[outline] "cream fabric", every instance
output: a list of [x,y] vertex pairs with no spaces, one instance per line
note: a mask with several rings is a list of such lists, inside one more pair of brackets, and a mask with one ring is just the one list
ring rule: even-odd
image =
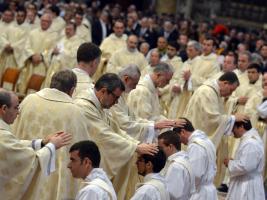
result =
[[151,79],[150,75],[146,75],[142,80],[141,79],[135,89],[130,92],[128,98],[128,104],[131,110],[133,110],[135,115],[141,118],[147,119],[153,121],[157,121],[161,119],[166,119],[165,117],[161,115],[161,107],[159,101],[157,88],[155,88],[154,84]]
[[147,174],[144,178],[144,182],[140,184],[137,184],[137,188],[135,193],[131,200],[170,200],[169,194],[166,183],[165,179],[158,173],[149,173],[151,174]]
[[115,192],[111,183],[103,169],[99,168],[93,168],[89,175],[85,178],[85,187],[80,190],[75,199],[76,200],[90,200],[88,199],[97,200],[117,200]]
[[241,140],[234,159],[229,161],[228,168],[230,175],[230,184],[228,192],[226,199],[229,200],[243,199],[252,200],[256,199],[263,200],[265,199],[265,195],[264,190],[262,173],[264,165],[264,150],[263,143],[256,130],[255,129],[251,129],[245,133],[240,139]]
[[[25,44],[23,55],[22,55],[25,62],[26,62],[19,80],[19,88],[21,92],[24,92],[27,83],[32,74],[37,74],[45,76],[50,65],[51,59],[51,54],[55,44],[58,38],[58,36],[57,32],[53,32],[49,29],[45,31],[44,31],[39,28],[35,29],[30,32]],[[30,57],[35,54],[40,54],[43,56],[43,60],[40,64],[36,65],[32,64]]]
[[207,80],[211,78],[212,76],[220,71],[219,65],[217,61],[217,55],[213,53],[212,53],[207,56],[202,55],[198,58],[198,62],[197,62],[195,67],[192,68],[191,75],[191,79],[189,80],[191,83],[194,91],[200,86]]
[[77,58],[76,54],[79,47],[83,42],[77,35],[75,35],[70,38],[68,38],[65,36],[58,42],[56,46],[59,50],[59,54],[57,55],[53,55],[51,62],[51,64],[48,70],[45,82],[45,87],[49,87],[51,80],[52,77],[54,73],[59,71],[65,68],[71,69],[77,66]]
[[[121,200],[127,199],[126,195],[128,184],[135,184],[137,180],[138,176],[136,166],[134,166],[135,160],[135,152],[137,147],[138,141],[129,136],[123,131],[119,127],[117,123],[104,111],[98,99],[97,98],[93,89],[90,89],[81,93],[77,96],[75,100],[76,104],[80,106],[85,113],[86,118],[87,118],[86,122],[88,126],[91,138],[98,146],[100,151],[101,157],[101,163],[100,165],[106,172],[109,178],[112,180],[114,188],[117,193],[118,199]],[[130,178],[132,170],[135,170],[133,174],[135,176]]]
[[[15,134],[20,138],[26,139],[30,138],[39,137],[43,138],[50,134],[64,131],[72,135],[72,143],[78,142],[78,141],[91,139],[88,131],[87,133],[87,125],[83,114],[79,107],[74,104],[70,96],[56,89],[46,88],[36,93],[28,95],[23,101],[20,106],[20,113],[14,125]],[[67,165],[69,162],[69,154],[68,152],[71,145],[61,148],[58,152],[58,157],[56,162],[57,168],[56,172],[47,179],[37,182],[42,186],[39,191],[32,192],[33,199],[46,200],[58,200],[74,198],[78,190],[79,182],[72,177],[71,173],[67,173]]]
[[152,127],[154,130],[154,123],[153,121],[149,121],[145,119],[137,117],[136,116],[133,111],[127,104],[127,99],[128,95],[125,91],[119,99],[117,104],[113,105],[110,111],[114,120],[119,124],[120,128],[126,132],[132,137],[140,141],[147,141],[147,140],[149,136],[149,127]]
[[118,73],[124,67],[129,64],[136,64],[141,72],[148,64],[143,54],[136,50],[134,52],[130,52],[127,48],[122,48],[115,52],[111,57],[108,62],[107,68],[107,72]]
[[168,118],[173,119],[178,118],[182,116],[186,107],[186,106],[188,103],[192,94],[192,89],[188,89],[188,82],[185,82],[182,76],[183,76],[184,71],[191,70],[189,71],[194,72],[194,68],[199,66],[197,66],[197,64],[199,61],[199,56],[198,56],[192,59],[188,59],[183,65],[181,71],[176,71],[171,81],[171,84],[177,84],[181,87],[181,91],[182,90],[180,94],[177,94],[171,93],[171,99],[170,108],[168,114]]
[[[32,141],[23,141],[16,138],[11,132],[10,126],[1,119],[0,122],[0,155],[1,159],[0,176],[0,193],[2,199],[11,200],[16,199],[35,200],[33,193],[37,191],[42,186],[42,182],[39,180],[46,181],[46,173],[52,172],[51,168],[55,161],[50,159],[55,155],[55,149],[54,145],[50,143],[41,149],[36,151],[31,147],[33,143]],[[41,180],[40,177],[44,177]]]
[[77,78],[77,82],[76,87],[72,96],[74,98],[84,90],[88,90],[89,88],[93,88],[93,81],[87,72],[77,67],[71,70],[76,74]]

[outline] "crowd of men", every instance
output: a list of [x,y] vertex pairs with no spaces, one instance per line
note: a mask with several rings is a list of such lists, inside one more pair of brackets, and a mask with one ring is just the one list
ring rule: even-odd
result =
[[[140,13],[132,4],[125,13],[118,4],[101,5],[101,1],[92,1],[91,5],[74,3],[58,3],[54,1],[21,2],[11,1],[10,3],[1,5],[0,9],[4,8],[0,23],[0,71],[1,75],[9,68],[18,68],[20,72],[15,91],[10,91],[9,85],[4,84],[0,91],[0,192],[2,199],[49,200],[78,199],[121,200],[129,199],[136,200],[218,200],[217,190],[227,193],[226,199],[233,200],[239,199],[258,200],[265,199],[264,183],[266,179],[267,105],[267,40],[265,31],[244,32],[218,24],[199,23],[197,29],[192,21],[177,19],[171,15],[162,15],[156,18],[152,10]],[[34,73],[45,77],[41,90],[27,95],[20,104],[15,92],[25,93],[28,80]]]

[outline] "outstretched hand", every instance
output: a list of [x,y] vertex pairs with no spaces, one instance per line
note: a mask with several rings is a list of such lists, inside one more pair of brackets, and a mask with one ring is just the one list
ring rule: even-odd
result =
[[155,144],[150,144],[142,143],[138,145],[136,151],[137,153],[141,154],[145,154],[152,155],[156,154],[159,150],[158,151],[158,146]]
[[70,144],[72,137],[70,134],[62,132],[54,134],[48,136],[49,139],[49,143],[50,142],[54,144],[56,149],[58,149],[69,144]]

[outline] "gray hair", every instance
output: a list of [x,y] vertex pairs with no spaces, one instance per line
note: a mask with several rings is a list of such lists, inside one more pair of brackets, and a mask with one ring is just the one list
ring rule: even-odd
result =
[[188,42],[187,45],[188,46],[193,46],[197,51],[201,52],[202,51],[202,47],[200,43],[194,40],[192,40]]
[[240,54],[238,56],[242,55],[246,55],[248,59],[249,62],[252,62],[252,56],[250,52],[249,51],[245,51],[245,52],[238,53]]
[[251,55],[252,59],[252,63],[256,63],[260,65],[262,65],[263,61],[263,60],[262,56],[257,53],[252,53]]
[[122,70],[120,70],[118,74],[121,79],[123,76],[127,75],[131,77],[136,77],[141,75],[140,71],[137,65],[135,64],[130,64],[126,65]]
[[161,72],[172,73],[174,72],[174,70],[172,66],[164,62],[161,62],[155,66],[153,70],[153,73]]
[[150,46],[149,43],[145,42],[142,42],[140,46],[141,49],[141,46],[147,46],[149,50]]

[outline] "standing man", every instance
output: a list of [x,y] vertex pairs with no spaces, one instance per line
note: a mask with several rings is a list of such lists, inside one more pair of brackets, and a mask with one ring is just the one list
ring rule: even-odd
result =
[[197,64],[199,62],[202,46],[201,48],[201,44],[195,41],[190,41],[189,43],[188,41],[186,52],[187,50],[188,59],[187,61],[183,63],[182,69],[180,75],[178,70],[174,75],[175,77],[171,80],[171,84],[173,85],[171,92],[171,97],[170,108],[173,108],[169,110],[168,117],[173,119],[178,118],[182,116],[187,105],[192,95],[193,89],[192,83],[190,80],[191,74],[192,72],[192,77],[196,68],[198,67]]
[[97,146],[94,142],[88,140],[86,141],[81,141],[76,143],[72,145],[69,151],[70,157],[70,161],[68,166],[74,178],[80,178],[84,180],[84,187],[80,190],[75,199],[78,200],[117,200],[116,195],[111,182],[103,169],[99,168],[101,157],[99,150]]
[[265,196],[263,184],[263,179],[262,175],[264,164],[264,149],[262,140],[255,129],[251,125],[250,121],[248,120],[242,122],[235,122],[233,129],[233,133],[235,138],[240,138],[241,140],[236,152],[234,159],[230,158],[226,158],[224,161],[225,166],[228,168],[230,176],[230,184],[228,192],[226,199],[229,200],[243,199],[252,200],[256,199],[259,200],[264,200]]
[[125,48],[123,48],[114,53],[109,60],[107,67],[107,72],[113,72],[117,73],[122,67],[128,64],[136,64],[139,68],[140,71],[144,69],[148,64],[143,54],[138,51],[137,47],[138,43],[138,39],[136,35],[130,35],[127,39],[126,44],[127,42],[127,47]]
[[124,85],[120,78],[115,74],[110,73],[102,75],[96,83],[93,89],[88,89],[88,91],[80,93],[76,98],[75,103],[81,107],[85,113],[86,118],[86,122],[88,125],[88,131],[92,139],[98,146],[102,156],[102,160],[100,165],[107,173],[110,179],[112,180],[114,188],[117,193],[119,200],[127,199],[126,193],[131,191],[133,185],[137,179],[137,174],[136,169],[131,167],[134,165],[135,152],[143,154],[142,153],[152,154],[157,152],[157,148],[154,144],[148,145],[150,144],[141,143],[137,140],[133,138],[120,129],[118,125],[110,115],[106,111],[106,109],[110,109],[113,105],[117,103],[122,93],[125,89]]
[[204,40],[202,45],[203,53],[199,58],[199,59],[196,65],[192,70],[188,70],[184,72],[184,77],[188,80],[188,84],[192,87],[194,91],[200,86],[207,80],[211,78],[213,76],[220,71],[219,64],[217,60],[217,55],[213,52],[215,45],[215,39],[211,37],[206,37]]
[[[20,113],[14,125],[14,129],[16,134],[19,138],[28,139],[38,136],[40,137],[44,137],[51,132],[60,132],[64,131],[70,133],[73,137],[73,142],[75,142],[88,139],[90,136],[88,131],[87,133],[87,125],[83,113],[77,105],[75,105],[71,97],[72,94],[76,85],[76,75],[70,70],[64,70],[54,74],[51,81],[50,88],[45,88],[33,94],[28,95],[22,102],[20,106]],[[55,174],[51,175],[49,178],[42,181],[42,185],[39,192],[31,192],[35,199],[46,200],[52,199],[57,200],[73,198],[78,190],[78,182],[73,179],[69,173],[65,173],[65,165],[69,157],[67,149],[58,152],[57,166],[59,166]],[[59,185],[61,187],[55,187],[55,185]]]
[[117,122],[122,130],[126,131],[129,135],[136,139],[140,141],[144,141],[148,143],[152,143],[157,137],[157,132],[164,128],[170,128],[180,123],[178,121],[170,120],[163,120],[155,122],[154,121],[150,121],[144,118],[138,117],[135,115],[134,110],[128,106],[127,101],[129,93],[134,90],[139,80],[140,75],[140,71],[136,65],[131,64],[131,65],[126,66],[123,70],[119,72],[119,76],[123,82],[125,86],[125,90],[122,94],[118,101],[119,102],[110,108],[112,116]]
[[158,88],[161,88],[167,85],[172,77],[173,73],[173,69],[166,63],[160,63],[154,67],[153,72],[151,72],[144,77],[138,84],[136,88],[130,92],[128,99],[128,104],[131,109],[135,112],[136,116],[146,119],[150,120],[157,121],[161,119],[166,119],[165,117],[161,115],[161,106],[159,102],[158,92]]
[[54,73],[59,71],[65,68],[71,69],[75,66],[77,66],[77,51],[79,47],[83,42],[77,35],[76,32],[76,27],[75,23],[71,22],[66,25],[65,29],[65,33],[63,37],[57,44],[54,48],[52,53],[51,64],[48,70],[45,82],[45,87],[49,87],[51,80],[52,77]]
[[27,83],[30,78],[32,74],[36,74],[46,76],[47,71],[50,65],[51,58],[51,54],[55,44],[58,38],[58,33],[54,32],[49,29],[52,23],[52,16],[49,14],[44,14],[41,18],[41,28],[35,29],[30,32],[25,44],[25,50],[22,56],[25,60],[26,63],[23,70],[19,80],[19,88],[20,92],[25,92],[26,87]]
[[[224,169],[220,168],[222,162],[219,162],[219,160],[224,158],[227,153],[227,148],[223,147],[222,138],[225,135],[230,135],[233,125],[235,121],[241,121],[246,117],[240,114],[230,115],[225,112],[224,106],[224,102],[222,97],[227,97],[231,95],[234,90],[238,87],[239,83],[237,76],[234,72],[226,72],[217,80],[212,80],[208,81],[196,90],[188,103],[183,116],[193,123],[194,127],[206,133],[213,143],[218,151],[217,152],[217,177],[215,180],[216,185],[220,184],[224,176]],[[202,122],[205,121],[205,123]]]
[[32,194],[38,191],[39,188],[46,179],[49,174],[55,171],[56,154],[55,150],[70,143],[71,137],[69,134],[61,133],[50,135],[43,140],[19,140],[12,134],[10,126],[14,121],[19,113],[18,108],[19,104],[18,97],[13,93],[0,88],[0,154],[3,159],[1,159],[0,176],[0,190],[1,198],[6,199],[25,199],[32,200],[36,199]]
[[93,88],[93,81],[91,78],[95,73],[97,69],[98,65],[100,61],[101,51],[95,44],[91,43],[84,43],[79,46],[79,47],[77,51],[77,58],[78,66],[71,70],[76,74],[77,78],[77,85],[74,92],[73,97],[74,99],[81,91],[86,90],[90,87],[91,88]]
[[131,200],[168,200],[170,199],[169,194],[166,183],[165,178],[161,175],[159,173],[164,166],[166,161],[166,156],[162,150],[160,149],[158,153],[152,156],[150,155],[145,154],[143,155],[139,155],[139,156],[136,163],[138,169],[138,173],[143,176],[144,176],[144,182],[140,184],[137,184],[137,188],[135,193]]
[[214,145],[204,132],[199,130],[195,130],[191,122],[185,118],[181,118],[186,121],[186,124],[181,126],[174,129],[174,132],[178,133],[183,144],[188,146],[187,151],[192,170],[195,176],[195,180],[196,192],[191,196],[190,200],[217,200],[217,192],[216,188],[213,183],[216,172],[216,150]]
[[181,141],[179,135],[172,131],[168,131],[159,135],[158,140],[159,147],[163,149],[164,152],[167,157],[167,160],[165,166],[160,173],[165,177],[171,200],[181,200],[179,199],[185,200],[189,199],[195,190],[195,178],[191,166],[187,152],[181,151]]

